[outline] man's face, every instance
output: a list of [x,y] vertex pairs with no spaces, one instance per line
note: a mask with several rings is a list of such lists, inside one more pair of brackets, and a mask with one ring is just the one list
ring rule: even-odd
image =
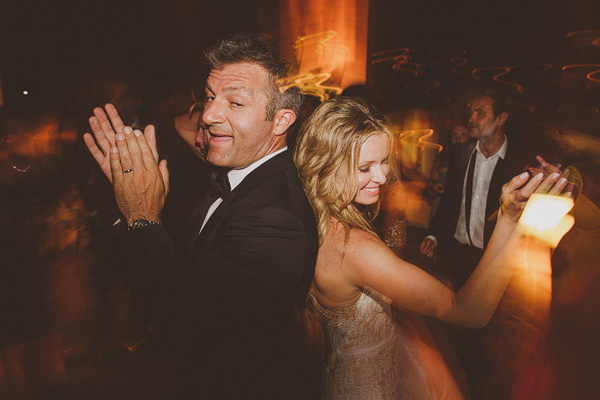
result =
[[275,135],[273,121],[267,121],[266,110],[268,99],[265,91],[268,74],[262,67],[251,63],[237,63],[228,65],[220,70],[213,69],[210,73],[206,83],[206,104],[203,116],[203,121],[207,129],[208,137],[208,151],[207,158],[209,162],[217,166],[238,169],[243,168],[271,153],[274,149]]
[[470,112],[469,125],[471,137],[479,140],[492,138],[503,124],[505,112],[495,117],[492,107],[494,101],[492,98],[485,96],[475,98],[470,106]]

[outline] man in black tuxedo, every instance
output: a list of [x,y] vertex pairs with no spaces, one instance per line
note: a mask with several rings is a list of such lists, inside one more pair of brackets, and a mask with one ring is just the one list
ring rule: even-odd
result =
[[140,277],[156,292],[156,304],[171,312],[174,292],[178,293],[176,308],[183,317],[169,322],[178,328],[171,344],[182,349],[175,354],[177,384],[169,388],[169,398],[318,399],[318,370],[305,349],[296,311],[306,297],[313,275],[318,243],[315,219],[286,146],[286,137],[302,104],[302,95],[296,87],[280,92],[278,82],[288,73],[287,66],[280,58],[276,42],[266,37],[251,35],[238,35],[215,45],[207,54],[212,69],[207,80],[203,120],[208,136],[208,162],[228,172],[221,186],[232,190],[200,206],[188,226],[192,228],[191,241],[178,250],[161,223],[160,215],[168,187],[168,172],[165,159],[158,163],[153,126],[147,127],[143,133],[124,127],[114,109],[107,104],[106,112],[96,108],[90,122],[98,146],[87,133],[86,144],[113,184],[117,201],[129,227],[132,255],[138,260]]

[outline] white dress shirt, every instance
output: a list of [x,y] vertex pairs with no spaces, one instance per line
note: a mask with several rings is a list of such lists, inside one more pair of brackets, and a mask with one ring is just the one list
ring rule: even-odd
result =
[[[505,135],[503,144],[500,148],[494,155],[487,157],[482,153],[478,141],[473,151],[476,152],[476,161],[474,170],[470,220],[470,230],[472,245],[481,249],[484,247],[484,230],[486,206],[490,183],[495,168],[499,159],[504,159],[506,154],[507,144],[507,139]],[[468,176],[468,172],[464,177],[462,199],[459,218],[454,236],[459,243],[471,245],[466,228],[465,208],[466,186]]]
[[[251,172],[270,159],[279,154],[287,150],[287,146],[266,156],[246,167],[241,169],[233,169],[227,172],[227,177],[229,181],[232,192]],[[218,207],[223,201],[223,198],[217,198],[211,205],[208,210],[201,228],[200,229],[200,233],[207,222],[212,215]]]

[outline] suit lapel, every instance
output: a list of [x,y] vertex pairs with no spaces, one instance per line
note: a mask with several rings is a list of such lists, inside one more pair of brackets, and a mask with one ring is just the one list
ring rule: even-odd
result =
[[486,210],[485,215],[486,219],[499,208],[499,201],[501,189],[504,183],[504,173],[503,173],[506,162],[503,158],[499,158],[496,165],[491,178],[486,205]]
[[188,256],[192,254],[193,249],[194,249],[199,237],[199,233],[207,213],[210,206],[216,199],[211,196],[207,196],[202,202],[200,206],[196,210],[190,217],[190,224],[193,226],[191,234],[192,236],[188,250]]
[[[222,220],[222,217],[232,201],[232,192],[217,208],[213,213],[200,233],[197,237],[197,242],[202,243],[207,242],[212,235],[212,233],[216,231],[217,224]],[[206,247],[201,245],[200,245],[200,247]]]
[[[469,145],[464,147],[460,158],[460,176],[464,179],[466,173],[470,158],[471,158],[473,151],[475,151],[475,146],[476,142],[471,142],[473,143],[469,143]],[[462,186],[462,181],[461,184]]]
[[257,187],[263,182],[269,181],[272,177],[287,168],[293,167],[293,162],[288,150],[269,160],[250,173],[227,197],[217,208],[197,237],[190,253],[190,256],[192,260],[202,255],[207,249],[211,249],[221,229],[222,224],[227,220],[224,217],[233,205],[243,200],[248,193]]

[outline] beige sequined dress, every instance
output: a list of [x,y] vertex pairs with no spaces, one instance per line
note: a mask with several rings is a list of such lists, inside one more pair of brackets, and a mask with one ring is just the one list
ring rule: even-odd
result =
[[[356,303],[345,305],[331,309],[323,307],[312,294],[311,297],[312,305],[320,316],[325,338],[325,351],[322,368],[324,399],[388,400],[431,399],[461,399],[462,395],[437,352],[423,347],[423,343],[410,337],[395,323],[389,300],[372,289],[366,287]],[[436,359],[433,363],[431,353],[436,354]]]

